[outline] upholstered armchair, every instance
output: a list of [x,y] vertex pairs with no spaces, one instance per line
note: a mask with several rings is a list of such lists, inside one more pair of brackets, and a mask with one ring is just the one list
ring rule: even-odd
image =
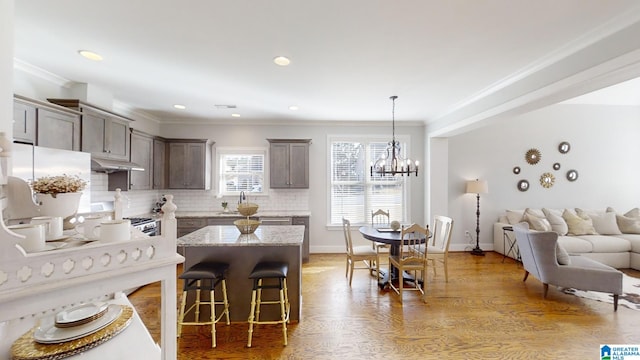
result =
[[614,300],[614,311],[617,311],[618,299],[623,290],[622,285],[623,275],[620,271],[591,259],[578,255],[568,255],[558,244],[558,235],[554,232],[545,232],[529,231],[527,223],[521,223],[513,226],[525,273],[523,281],[531,274],[542,282],[544,286],[544,295],[546,299],[549,284],[574,289],[612,293]]

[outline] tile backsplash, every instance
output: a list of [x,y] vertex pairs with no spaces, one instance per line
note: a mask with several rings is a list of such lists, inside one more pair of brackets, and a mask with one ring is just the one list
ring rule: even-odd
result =
[[[199,212],[208,211],[216,212],[222,210],[222,202],[227,201],[232,209],[238,203],[239,197],[233,196],[218,198],[213,190],[167,190],[123,191],[123,217],[149,214],[154,205],[165,194],[174,194],[174,202],[178,208],[177,212],[186,211],[195,211]],[[270,189],[268,196],[253,196],[247,193],[247,201],[258,204],[261,210],[278,211],[276,210],[305,211],[310,210],[309,201],[309,189],[301,189],[285,190],[279,189]],[[91,172],[91,202],[112,201],[116,192],[106,190],[108,178],[106,174]]]

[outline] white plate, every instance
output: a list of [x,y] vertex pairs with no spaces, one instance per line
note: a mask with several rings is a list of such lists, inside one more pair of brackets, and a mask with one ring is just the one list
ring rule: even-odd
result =
[[90,303],[86,304],[80,305],[64,311],[62,311],[56,314],[55,321],[58,324],[67,325],[73,323],[82,321],[95,316],[107,308],[108,304],[104,303]]
[[74,340],[94,333],[102,329],[110,324],[120,316],[122,312],[122,305],[111,304],[108,308],[107,313],[103,316],[93,321],[86,324],[67,328],[56,328],[53,321],[47,324],[39,327],[34,333],[34,340],[39,343],[48,344],[54,344]]
[[63,242],[61,243],[46,243],[44,249],[40,251],[47,251],[59,249],[69,244]]
[[68,238],[71,236],[67,235],[64,235],[64,234],[62,235],[57,237],[49,238],[46,239],[47,242],[63,240]]

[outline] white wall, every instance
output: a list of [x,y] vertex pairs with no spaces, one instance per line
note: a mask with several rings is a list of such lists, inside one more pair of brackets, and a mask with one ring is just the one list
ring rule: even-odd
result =
[[[385,122],[381,124],[336,124],[282,125],[195,125],[169,124],[161,126],[161,136],[177,138],[203,138],[215,141],[215,147],[238,146],[261,146],[268,147],[267,138],[299,138],[312,139],[310,150],[310,189],[301,198],[307,201],[311,212],[310,227],[310,249],[312,253],[344,252],[344,239],[341,229],[327,229],[328,181],[327,155],[328,157],[327,139],[328,135],[345,135],[350,134],[391,136],[391,125]],[[415,222],[424,222],[424,190],[425,176],[423,172],[418,178],[412,177],[410,181],[411,195],[410,213]],[[424,126],[401,126],[396,125],[396,134],[410,136],[411,148],[409,152],[414,159],[420,157],[424,150]],[[201,198],[214,202],[213,189]],[[360,241],[363,245],[369,243],[358,236],[354,236],[355,240]],[[424,159],[418,159],[424,164]],[[182,201],[176,198],[176,203]]]
[[[640,157],[640,108],[587,105],[555,105],[523,115],[505,120],[501,125],[491,126],[449,138],[448,143],[449,162],[448,189],[449,214],[456,221],[451,247],[461,251],[468,243],[464,238],[464,229],[475,234],[475,195],[464,193],[465,181],[478,177],[488,181],[489,193],[481,196],[480,246],[485,250],[492,249],[493,224],[505,209],[522,209],[529,207],[573,208],[577,207],[603,209],[610,205],[619,211],[625,211],[640,205],[640,167],[637,162]],[[541,161],[535,165],[526,164],[524,153],[532,147],[542,152]],[[556,178],[555,185],[547,190],[539,184],[540,174],[550,171]],[[566,180],[565,175],[568,169],[576,169],[579,173],[579,179],[572,183]],[[516,184],[521,179],[528,179],[531,188],[526,192],[517,191]],[[561,141],[567,141],[572,145],[568,154],[560,154],[557,149]],[[556,161],[562,165],[560,171],[553,171],[552,166]],[[519,165],[522,170],[519,175],[513,174],[512,168]]]
[[13,66],[13,47],[14,41],[13,37],[14,31],[13,27],[14,9],[14,0],[4,0],[0,2],[0,49],[3,49],[0,53],[0,82],[0,132],[5,132],[9,137],[12,136],[13,102],[12,72]]

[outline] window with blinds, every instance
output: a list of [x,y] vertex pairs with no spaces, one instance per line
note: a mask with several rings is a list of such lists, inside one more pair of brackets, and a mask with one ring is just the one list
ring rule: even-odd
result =
[[266,188],[265,181],[265,161],[266,149],[229,149],[217,149],[218,156],[219,180],[219,192],[224,195],[232,195],[239,194],[242,190],[246,193],[261,194],[265,193]]
[[397,176],[382,176],[374,173],[371,177],[369,164],[383,154],[388,143],[377,139],[346,139],[333,138],[329,140],[331,145],[330,158],[331,174],[330,184],[331,188],[330,199],[330,225],[341,225],[343,217],[349,219],[352,224],[365,224],[371,222],[371,213],[378,209],[389,210],[391,219],[402,221],[406,218],[406,193],[405,189],[407,177]]

